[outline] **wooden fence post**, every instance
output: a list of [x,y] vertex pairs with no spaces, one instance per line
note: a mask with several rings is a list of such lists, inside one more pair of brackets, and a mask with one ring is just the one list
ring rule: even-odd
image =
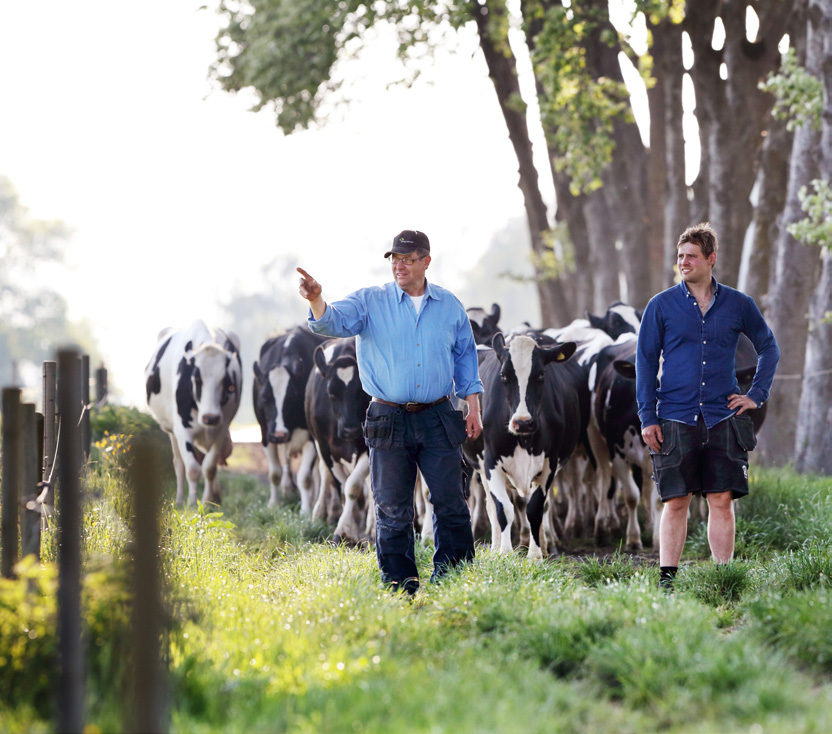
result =
[[80,586],[81,564],[81,527],[82,521],[80,476],[81,440],[79,425],[81,410],[81,364],[77,350],[67,349],[58,353],[58,408],[61,419],[60,441],[58,447],[59,482],[57,491],[58,513],[58,558],[59,564],[58,619],[59,679],[57,715],[57,728],[59,732],[79,732],[83,730],[84,658],[81,637]]
[[21,544],[23,556],[33,554],[40,559],[40,542],[42,517],[37,499],[37,491],[41,468],[40,453],[38,446],[39,422],[42,426],[42,416],[35,413],[35,404],[22,404],[22,453]]
[[132,651],[133,661],[129,704],[126,711],[125,732],[162,732],[167,730],[167,689],[161,655],[162,621],[162,577],[159,560],[159,521],[161,497],[160,451],[151,440],[139,437],[131,447],[133,458],[130,471],[130,483],[132,490],[135,521],[135,532],[132,601]]
[[43,457],[43,469],[42,478],[44,482],[50,482],[53,475],[53,467],[55,462],[56,444],[56,400],[57,378],[57,361],[43,361],[43,379],[42,408],[44,419]]
[[95,380],[96,388],[96,403],[98,406],[102,406],[106,404],[108,396],[108,375],[107,370],[103,364],[96,370]]
[[2,389],[2,459],[3,465],[2,488],[2,517],[0,521],[0,572],[4,578],[12,578],[18,558],[19,531],[19,506],[21,471],[20,463],[22,457],[20,419],[20,410],[21,388],[8,387]]
[[81,445],[83,453],[82,461],[86,462],[89,459],[91,447],[91,432],[89,407],[90,403],[90,359],[88,354],[81,357],[81,399],[82,405],[81,428]]

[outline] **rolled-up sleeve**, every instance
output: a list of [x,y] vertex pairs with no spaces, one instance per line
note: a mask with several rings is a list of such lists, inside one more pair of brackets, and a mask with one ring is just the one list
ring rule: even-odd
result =
[[463,312],[463,317],[458,321],[457,339],[453,349],[454,365],[454,392],[456,396],[463,399],[469,395],[483,392],[483,384],[479,376],[476,344],[468,316]]
[[367,309],[364,300],[359,292],[355,292],[341,300],[331,303],[327,303],[325,312],[320,319],[315,319],[310,309],[308,315],[308,325],[311,331],[317,334],[334,337],[347,337],[357,335],[365,329]]

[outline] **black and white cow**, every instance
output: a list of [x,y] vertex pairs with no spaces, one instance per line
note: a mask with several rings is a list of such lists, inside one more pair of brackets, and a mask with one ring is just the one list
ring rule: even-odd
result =
[[239,353],[239,339],[233,332],[210,328],[202,321],[196,321],[186,328],[180,329],[167,328],[159,334],[157,345],[145,371],[147,400],[151,412],[163,430],[169,434],[172,446],[177,485],[176,502],[182,504],[184,500],[184,483],[187,476],[189,503],[196,503],[200,473],[204,478],[203,502],[220,502],[220,490],[217,469],[218,464],[230,455],[232,447],[229,426],[238,409],[242,384],[242,368]]
[[478,345],[490,345],[494,336],[499,330],[498,324],[501,313],[500,307],[497,303],[493,303],[491,312],[490,314],[480,307],[472,307],[465,310],[470,321],[475,341]]
[[484,385],[483,401],[483,452],[478,462],[488,491],[488,507],[492,528],[492,547],[506,552],[512,550],[511,529],[515,514],[514,498],[525,505],[530,532],[528,557],[538,560],[548,554],[548,541],[542,527],[547,507],[547,494],[554,476],[569,459],[581,437],[581,395],[587,391],[580,374],[569,362],[576,345],[571,343],[541,346],[530,336],[516,335],[507,343],[499,332],[493,339],[493,351],[483,353],[479,372]]
[[305,325],[295,327],[280,335],[268,339],[261,347],[258,361],[253,364],[254,378],[253,395],[254,411],[261,429],[261,442],[268,461],[270,490],[269,507],[278,504],[280,494],[285,496],[293,490],[291,459],[301,455],[297,484],[301,499],[301,514],[311,515],[311,497],[312,493],[311,470],[315,463],[316,451],[308,430],[304,406],[306,384],[313,367],[313,354],[316,347],[327,339],[313,333]]
[[330,500],[330,491],[336,491],[342,498],[342,507],[334,535],[336,542],[343,539],[356,543],[362,539],[356,515],[369,509],[370,499],[365,486],[369,473],[369,453],[363,437],[363,424],[371,398],[363,390],[360,380],[355,348],[355,338],[327,340],[314,350],[315,369],[310,374],[305,393],[305,408],[308,427],[317,448],[321,478],[320,492],[313,511],[313,517],[325,518]]
[[603,349],[596,363],[597,374],[593,387],[593,412],[589,434],[594,453],[598,460],[599,487],[608,487],[611,498],[617,486],[624,501],[627,516],[626,537],[626,550],[636,551],[642,549],[641,530],[637,515],[638,503],[642,499],[648,514],[648,525],[653,528],[653,548],[659,548],[658,531],[662,508],[652,477],[652,466],[649,452],[641,437],[641,429],[636,400],[635,363],[637,335],[625,332],[611,345]]

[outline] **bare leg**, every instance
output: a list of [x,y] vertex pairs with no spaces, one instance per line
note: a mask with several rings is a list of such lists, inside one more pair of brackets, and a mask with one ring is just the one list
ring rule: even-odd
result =
[[709,509],[708,522],[708,540],[714,560],[717,564],[728,563],[732,559],[735,541],[735,520],[732,493],[728,491],[706,495]]
[[679,563],[686,539],[688,510],[691,502],[692,494],[682,497],[670,499],[665,504],[661,516],[660,539],[660,566],[677,567]]

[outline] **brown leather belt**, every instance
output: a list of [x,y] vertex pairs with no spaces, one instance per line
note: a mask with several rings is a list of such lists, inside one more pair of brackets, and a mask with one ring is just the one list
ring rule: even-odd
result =
[[396,403],[373,397],[372,400],[381,404],[406,410],[409,412],[420,412],[428,408],[441,403],[449,399],[448,396],[444,396],[430,403],[423,403],[409,402],[404,404]]

